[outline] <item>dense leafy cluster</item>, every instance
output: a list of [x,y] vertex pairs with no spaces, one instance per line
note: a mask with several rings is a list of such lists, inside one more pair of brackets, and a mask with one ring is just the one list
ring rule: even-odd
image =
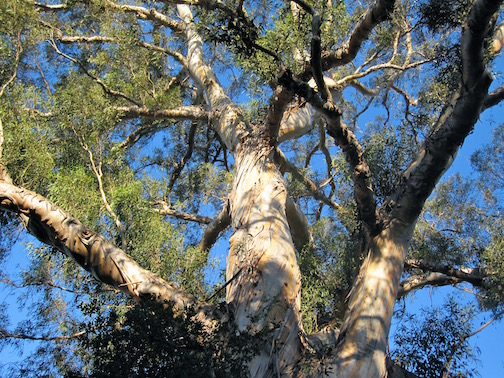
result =
[[474,309],[470,307],[463,307],[450,297],[443,306],[429,310],[422,310],[421,316],[411,314],[403,316],[403,322],[398,326],[398,331],[394,337],[394,342],[397,346],[392,353],[393,358],[405,368],[421,377],[432,378],[449,374],[458,377],[474,377],[474,372],[469,366],[470,360],[476,358],[475,351],[471,350],[466,339],[465,339],[470,332]]

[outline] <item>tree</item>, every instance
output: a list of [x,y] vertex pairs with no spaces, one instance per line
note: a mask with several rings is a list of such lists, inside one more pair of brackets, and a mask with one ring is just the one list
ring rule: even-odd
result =
[[[3,1],[1,7],[0,209],[3,254],[13,247],[17,219],[42,245],[32,245],[32,265],[20,285],[40,289],[34,319],[9,332],[2,324],[3,339],[34,338],[53,342],[54,369],[46,374],[98,375],[124,368],[132,375],[192,374],[207,376],[249,375],[255,377],[292,376],[382,377],[410,375],[387,357],[388,336],[396,299],[426,285],[469,283],[482,292],[492,292],[488,281],[502,282],[502,267],[496,263],[499,230],[469,225],[483,224],[479,201],[455,214],[458,199],[449,197],[457,189],[465,193],[463,184],[454,181],[439,188],[438,195],[426,202],[483,112],[503,100],[503,86],[490,90],[493,79],[488,68],[501,50],[500,1],[378,1],[358,4],[324,1],[130,1],[92,0],[42,3],[30,0]],[[217,240],[228,235],[229,243],[223,283],[204,281],[212,263],[208,253]],[[480,304],[499,312],[501,299],[496,291],[489,302]],[[377,116],[364,126],[358,123],[362,114]],[[476,158],[482,168],[492,155]],[[460,227],[451,234],[444,231],[455,222]],[[34,326],[44,331],[43,336],[34,336]],[[496,188],[487,189],[488,204]],[[4,274],[4,283],[17,284]]]

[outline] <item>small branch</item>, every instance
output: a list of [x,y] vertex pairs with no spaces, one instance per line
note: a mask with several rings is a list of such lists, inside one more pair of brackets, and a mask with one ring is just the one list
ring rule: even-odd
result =
[[19,339],[39,341],[50,341],[67,340],[77,338],[87,333],[87,331],[83,331],[77,332],[71,335],[51,336],[36,336],[30,335],[23,333],[11,333],[0,327],[0,339],[4,339],[8,338]]
[[347,83],[366,76],[370,74],[379,70],[390,69],[400,71],[405,71],[412,68],[415,68],[424,64],[432,62],[434,58],[430,59],[430,58],[403,65],[399,65],[388,62],[375,65],[370,67],[364,71],[360,72],[356,72],[353,74],[348,75],[338,80],[337,83],[339,85],[343,85]]
[[177,51],[165,48],[151,44],[141,40],[138,41],[138,42],[140,46],[141,46],[147,49],[163,53],[172,57],[177,61],[185,68],[187,68],[187,62],[186,58],[182,54]]
[[54,113],[52,112],[44,112],[37,109],[32,108],[28,108],[24,107],[23,110],[33,114],[35,114],[40,117],[47,118],[54,116]]
[[127,242],[125,233],[125,229],[123,225],[118,216],[112,208],[107,199],[104,188],[102,179],[103,173],[101,167],[102,166],[101,159],[97,167],[95,163],[93,153],[83,141],[80,142],[84,150],[88,152],[89,158],[91,164],[92,170],[98,182],[99,189],[103,205],[112,218],[116,226],[118,231],[121,238],[122,248],[126,248]]
[[357,80],[353,80],[348,83],[348,84],[358,91],[360,93],[366,96],[375,97],[379,94],[379,88],[371,89],[367,87]]
[[[58,31],[58,35],[56,38],[58,41],[64,44],[79,43],[118,43],[121,42],[114,38],[105,36],[64,36],[61,31]],[[138,45],[146,49],[162,53],[168,55],[172,57],[180,63],[183,67],[187,67],[187,62],[184,56],[178,52],[173,50],[164,48],[141,40],[137,40]]]
[[189,159],[191,158],[193,150],[194,144],[194,139],[197,127],[198,126],[196,122],[193,122],[190,128],[188,138],[188,143],[187,141],[188,147],[186,153],[181,159],[180,163],[175,163],[173,169],[169,182],[167,186],[167,192],[170,193],[176,181],[180,175],[184,167]]
[[[60,290],[69,293],[77,295],[91,295],[97,291],[95,291],[92,293],[88,291],[77,291],[57,284],[51,281],[39,281],[26,284],[19,284],[12,281],[6,276],[3,276],[0,280],[3,284],[8,285],[16,289],[23,289],[32,286],[36,287],[38,286],[51,287],[49,288]],[[116,290],[111,288],[109,290],[105,287],[99,292],[116,292]],[[91,279],[86,282],[92,282]]]
[[13,71],[11,75],[10,76],[0,88],[0,97],[2,97],[6,88],[13,82],[16,77],[21,53],[22,53],[23,49],[21,43],[21,37],[19,33],[17,34],[16,45],[16,49],[14,62],[13,67]]
[[58,30],[56,38],[60,42],[64,44],[81,43],[110,43],[117,41],[113,38],[105,36],[64,36],[62,32]]
[[240,268],[227,282],[223,285],[213,294],[209,297],[205,299],[205,303],[206,301],[208,303],[220,293],[231,283],[238,277],[241,272],[242,272],[243,268]]
[[291,173],[295,179],[304,184],[305,187],[312,196],[316,199],[326,204],[333,209],[338,211],[342,210],[342,206],[333,201],[328,198],[318,189],[316,184],[308,178],[303,175],[292,163],[288,161],[286,157],[280,149],[276,149],[276,156],[277,162],[280,166],[280,170]]
[[178,211],[170,208],[166,202],[162,201],[158,201],[154,204],[161,207],[153,210],[161,215],[167,216],[171,216],[183,220],[190,221],[202,224],[210,224],[213,220],[209,217]]
[[39,8],[46,10],[54,11],[55,10],[63,10],[67,9],[67,4],[45,4],[37,2],[33,2],[33,5]]

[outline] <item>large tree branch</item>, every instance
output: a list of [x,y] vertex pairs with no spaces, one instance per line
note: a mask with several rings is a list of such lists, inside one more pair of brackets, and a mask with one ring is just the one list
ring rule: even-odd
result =
[[178,5],[177,8],[179,14],[185,25],[185,34],[188,46],[187,59],[190,74],[200,88],[205,91],[206,98],[213,112],[212,121],[212,125],[230,152],[234,152],[236,147],[240,142],[244,138],[251,132],[250,126],[244,121],[241,109],[229,99],[219,81],[214,73],[204,60],[203,42],[201,37],[197,31],[190,8],[186,5]]
[[325,82],[323,74],[323,66],[321,54],[322,53],[321,38],[321,29],[322,21],[319,10],[302,0],[293,0],[296,3],[312,16],[312,28],[311,51],[310,57],[311,59],[311,71],[319,92],[324,101],[332,102],[332,96]]
[[[120,118],[125,119],[137,118],[142,117],[156,119],[171,119],[175,120],[179,119],[188,120],[199,120],[207,122],[209,121],[209,112],[202,106],[185,106],[169,109],[151,109],[146,107],[132,106],[125,106],[115,108]],[[119,149],[131,146],[142,137],[152,134],[160,130],[163,126],[148,124],[140,127],[134,131],[122,142],[118,144]]]
[[282,129],[282,125],[284,118],[285,111],[289,103],[292,99],[292,94],[288,91],[282,86],[277,86],[270,101],[270,106],[269,106],[265,122],[266,126],[266,130],[268,130],[270,135],[269,136],[272,142],[278,140],[280,143],[280,137],[279,133]]
[[333,51],[322,53],[323,67],[324,71],[328,70],[335,67],[343,65],[353,60],[357,54],[363,42],[368,38],[374,27],[386,19],[394,7],[395,1],[391,0],[377,0],[371,7],[367,9],[355,26],[348,41],[341,47]]
[[179,21],[174,20],[153,8],[149,9],[140,6],[136,6],[124,4],[118,4],[114,2],[109,0],[105,0],[104,4],[108,7],[112,9],[120,10],[125,12],[132,13],[136,14],[141,19],[154,21],[162,25],[167,27],[176,32],[180,33],[184,31],[184,26]]
[[[427,285],[438,286],[451,285],[463,282],[467,282],[477,287],[486,288],[485,278],[489,277],[491,273],[487,269],[473,268],[462,268],[458,269],[446,264],[432,264],[422,260],[407,260],[405,263],[405,270],[413,274],[401,283],[398,294],[399,298],[414,290],[422,288]],[[420,270],[425,273],[419,274],[414,274],[415,270]]]
[[213,245],[216,241],[220,233],[226,229],[231,223],[231,220],[229,212],[229,201],[226,202],[221,211],[208,225],[206,228],[198,246],[202,250],[209,250]]
[[485,98],[483,105],[482,111],[494,106],[500,103],[504,98],[504,85],[503,85],[488,94]]
[[142,117],[157,119],[176,119],[197,120],[208,121],[210,114],[205,108],[204,106],[199,106],[195,105],[191,106],[182,106],[174,108],[164,109],[153,109],[142,106],[126,106],[116,107],[115,110],[122,119],[128,119]]
[[45,198],[30,191],[4,182],[0,182],[0,210],[9,211],[19,215],[28,231],[43,243],[54,247],[73,259],[82,267],[99,280],[113,286],[139,300],[144,297],[151,298],[162,304],[169,304],[178,313],[190,307],[203,309],[203,304],[199,302],[191,295],[182,290],[171,285],[155,274],[139,266],[133,259],[120,249],[113,245],[104,238],[83,225],[75,218],[51,203]]
[[422,148],[415,159],[403,173],[399,184],[395,192],[391,195],[380,209],[380,213],[386,223],[395,218],[401,223],[408,226],[414,223],[419,215],[427,198],[432,192],[439,179],[452,163],[454,157],[465,138],[472,130],[481,112],[484,100],[486,99],[491,81],[491,76],[485,67],[483,56],[484,41],[487,31],[488,21],[499,7],[500,2],[495,2],[484,0],[479,0],[473,4],[461,39],[462,75],[462,87],[452,101],[452,106],[447,109],[440,120],[440,125],[425,141]]

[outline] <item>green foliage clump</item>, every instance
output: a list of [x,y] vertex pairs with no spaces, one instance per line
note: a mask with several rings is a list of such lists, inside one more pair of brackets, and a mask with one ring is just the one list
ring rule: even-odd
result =
[[457,28],[466,17],[469,9],[470,2],[462,0],[450,0],[446,1],[442,0],[430,0],[420,4],[420,13],[422,17],[422,22],[426,24],[431,31],[436,32],[441,32],[450,29]]
[[[327,217],[323,217],[311,227],[316,248],[307,246],[300,251],[298,261],[303,278],[302,304],[303,322],[304,329],[308,333],[315,332],[328,325],[337,326],[342,319],[344,308],[345,297],[349,292],[354,275],[361,258],[356,254],[356,247],[343,228],[336,226],[334,220]],[[333,231],[338,228],[338,232]]]
[[394,337],[394,348],[390,354],[397,364],[421,377],[432,378],[443,376],[449,372],[450,376],[465,377],[474,377],[474,371],[469,365],[469,361],[476,359],[475,351],[471,349],[466,338],[471,331],[472,320],[474,315],[474,308],[460,305],[454,298],[449,298],[443,306],[429,310],[423,309],[421,316],[407,314],[403,316],[403,321],[399,324],[397,332]]
[[247,357],[253,353],[254,347],[253,343],[248,343],[248,348],[243,349],[244,338],[229,337],[227,349],[221,350],[215,338],[221,330],[217,328],[210,332],[202,328],[200,323],[191,321],[189,316],[173,320],[173,314],[162,306],[152,302],[144,302],[127,309],[112,310],[105,314],[100,329],[80,341],[93,352],[93,360],[89,376],[98,378],[114,376],[135,377],[210,377],[241,377],[247,369],[246,365]]

